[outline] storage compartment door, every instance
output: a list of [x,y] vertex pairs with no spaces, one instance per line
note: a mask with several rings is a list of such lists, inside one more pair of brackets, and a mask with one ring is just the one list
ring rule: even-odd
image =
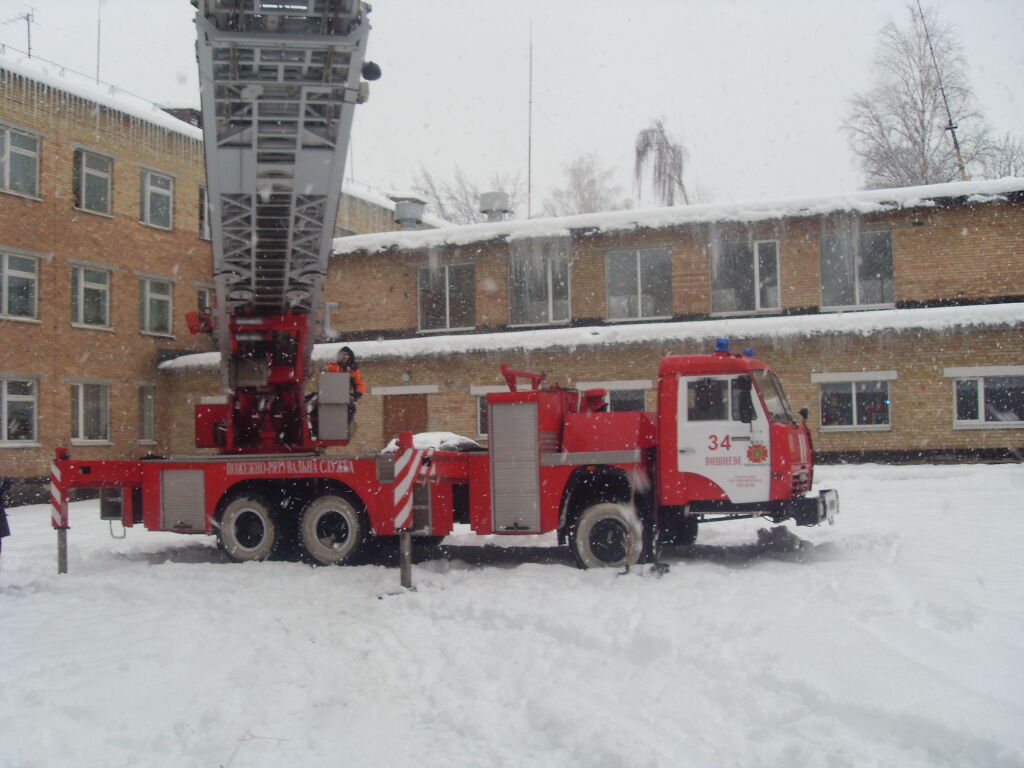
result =
[[538,410],[536,402],[526,403],[490,403],[489,449],[491,462],[491,479],[493,526],[494,532],[540,532],[540,496]]
[[161,526],[163,530],[206,532],[205,512],[205,471],[197,469],[166,469],[161,472]]

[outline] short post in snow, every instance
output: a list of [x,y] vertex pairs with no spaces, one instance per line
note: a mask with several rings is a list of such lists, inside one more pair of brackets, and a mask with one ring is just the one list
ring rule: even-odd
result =
[[408,529],[403,529],[399,535],[400,563],[400,576],[401,586],[406,589],[412,589],[412,554],[411,531]]
[[[61,472],[55,462],[51,467],[50,499],[52,508],[51,521],[57,532],[57,540],[58,574],[64,574],[68,573],[67,555],[68,502],[65,490],[61,481]],[[56,454],[58,459],[68,459],[66,448],[58,448]]]

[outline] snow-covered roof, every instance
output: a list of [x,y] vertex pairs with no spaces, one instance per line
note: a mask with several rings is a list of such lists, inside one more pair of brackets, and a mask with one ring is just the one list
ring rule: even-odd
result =
[[[394,211],[396,206],[393,197],[382,191],[350,178],[343,179],[342,192],[349,196],[389,210]],[[423,222],[435,228],[452,227],[451,222],[429,213],[423,216]]]
[[106,83],[97,83],[93,78],[44,59],[25,55],[0,46],[0,70],[5,70],[76,97],[96,103],[129,116],[196,140],[202,141],[202,130],[170,115],[157,104]]
[[[935,308],[898,309],[767,317],[727,318],[680,322],[627,324],[456,335],[421,336],[401,339],[316,344],[313,355],[315,363],[333,362],[342,344],[350,346],[361,360],[409,358],[503,351],[511,353],[559,348],[571,349],[609,345],[706,341],[721,337],[740,339],[794,338],[827,335],[868,335],[886,331],[901,332],[920,330],[944,331],[962,328],[1024,325],[1024,302]],[[220,358],[216,351],[183,356],[161,364],[161,370],[209,369],[218,367]]]
[[718,204],[708,204],[607,212],[561,217],[485,223],[426,230],[390,232],[338,238],[334,242],[334,254],[339,255],[362,252],[372,253],[393,249],[411,250],[472,244],[494,240],[509,240],[567,236],[574,230],[613,232],[664,228],[689,224],[728,223],[748,223],[794,217],[807,217],[847,212],[864,214],[934,206],[939,199],[962,198],[971,204],[1005,200],[1008,194],[1024,192],[1024,178],[1007,177],[1002,179],[951,183],[901,188],[860,191],[825,196]]

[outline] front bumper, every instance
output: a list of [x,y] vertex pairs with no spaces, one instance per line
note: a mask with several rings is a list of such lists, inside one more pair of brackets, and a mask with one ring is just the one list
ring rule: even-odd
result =
[[835,517],[839,512],[839,501],[838,492],[833,489],[825,489],[820,491],[816,497],[803,497],[791,500],[792,504],[792,517],[797,525],[806,526],[817,525],[823,522],[833,525]]

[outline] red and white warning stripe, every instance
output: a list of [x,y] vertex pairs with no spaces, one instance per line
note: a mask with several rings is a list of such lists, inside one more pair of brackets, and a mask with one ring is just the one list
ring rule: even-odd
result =
[[400,449],[396,452],[395,467],[395,477],[393,493],[393,499],[395,518],[394,526],[396,531],[406,528],[412,522],[413,500],[413,487],[418,478],[428,478],[437,473],[429,460],[425,465],[424,461],[433,455],[434,449]]
[[52,524],[54,528],[68,528],[68,501],[63,487],[61,483],[62,477],[60,470],[55,464],[51,464],[50,471],[50,499],[52,507]]

